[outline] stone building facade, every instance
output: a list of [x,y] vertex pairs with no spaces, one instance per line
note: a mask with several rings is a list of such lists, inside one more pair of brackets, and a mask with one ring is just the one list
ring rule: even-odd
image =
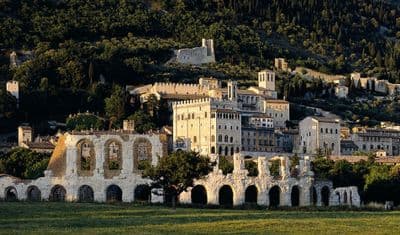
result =
[[300,139],[299,148],[299,153],[308,154],[315,154],[319,151],[317,150],[321,150],[325,153],[332,155],[340,155],[340,124],[339,120],[321,117],[312,116],[314,117],[308,117],[299,122],[299,135]]
[[289,71],[289,69],[288,64],[284,58],[275,58],[274,61],[274,65],[275,69],[285,71]]
[[395,84],[391,83],[387,80],[382,80],[375,77],[361,77],[361,73],[353,73],[352,72],[351,77],[356,88],[379,92],[384,94],[391,95],[396,95],[400,94],[400,84]]
[[19,91],[19,82],[17,81],[11,80],[13,81],[8,81],[6,84],[6,88],[7,92],[8,92],[13,96],[16,98],[17,102],[17,108],[19,105],[19,100],[20,96]]
[[400,155],[400,131],[391,129],[375,128],[362,128],[360,129],[354,128],[351,136],[351,140],[355,143],[360,151],[369,152],[374,152],[378,150],[385,150],[388,156],[395,156]]
[[175,59],[177,63],[185,64],[198,65],[210,63],[214,63],[216,62],[215,58],[214,43],[212,39],[202,39],[202,45],[201,47],[178,49],[180,50],[175,51]]
[[[151,134],[143,135],[130,132],[81,132],[77,133],[67,133],[60,137],[51,158],[44,177],[33,180],[23,180],[7,175],[0,176],[0,198],[7,199],[14,197],[19,200],[80,201],[95,201],[99,202],[114,201],[132,202],[137,199],[149,200],[150,192],[147,185],[149,181],[141,177],[140,165],[142,161],[147,161],[154,165],[158,163],[158,157],[164,157],[167,153],[167,145],[163,136],[158,134]],[[155,195],[151,199],[156,202],[162,200]]]
[[241,147],[241,115],[238,111],[236,102],[210,98],[204,99],[178,102],[174,104],[173,123],[173,138],[176,143],[180,144],[186,139],[190,139],[190,148],[184,148],[193,150],[205,155],[216,153],[227,156],[231,156],[236,152],[240,151]]
[[272,118],[274,123],[274,127],[279,128],[285,128],[286,126],[286,121],[290,120],[290,103],[284,100],[268,99],[263,101],[264,111],[267,114]]

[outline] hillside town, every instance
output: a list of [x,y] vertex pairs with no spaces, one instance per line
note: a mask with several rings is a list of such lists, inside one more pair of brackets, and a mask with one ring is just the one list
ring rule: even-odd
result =
[[264,1],[254,0],[156,0],[100,1],[54,0],[50,1],[2,0],[0,4],[0,234],[343,234],[396,234],[400,218],[400,2],[393,0],[357,0],[341,1],[319,0]]
[[[200,77],[197,84],[188,83],[158,82],[135,87],[127,86],[127,92],[132,100],[137,100],[141,107],[148,106],[150,102],[164,103],[169,114],[167,125],[141,134],[135,131],[141,125],[132,120],[125,119],[121,129],[106,130],[94,128],[68,131],[58,131],[56,135],[44,136],[35,135],[34,129],[26,123],[18,127],[16,144],[2,142],[2,151],[7,152],[18,147],[41,153],[51,153],[51,158],[43,176],[35,180],[22,180],[4,174],[0,179],[1,199],[102,202],[115,201],[129,202],[143,200],[157,203],[166,200],[157,193],[161,189],[152,189],[148,186],[151,181],[142,177],[141,162],[145,161],[157,166],[159,158],[164,158],[176,151],[192,151],[209,157],[217,163],[205,179],[197,180],[190,191],[182,193],[179,198],[180,203],[227,205],[240,205],[247,203],[270,206],[325,206],[346,205],[360,207],[362,202],[356,186],[334,188],[331,181],[316,178],[311,168],[311,161],[319,156],[325,156],[335,161],[344,160],[351,162],[365,161],[372,157],[381,164],[396,165],[400,162],[400,127],[386,122],[376,127],[354,125],[329,112],[320,110],[313,115],[305,117],[295,125],[291,125],[291,105],[286,96],[279,100],[276,88],[277,73],[298,73],[299,69],[292,72],[284,58],[276,58],[273,68],[257,71],[257,85],[244,88],[235,80],[221,80],[211,77]],[[175,63],[198,64],[215,62],[213,40],[203,40],[203,47],[178,51]],[[397,94],[396,84],[374,78],[364,78],[358,73],[352,73],[350,77],[352,85],[360,89],[373,90],[389,97]],[[344,85],[345,76],[326,76],[322,73],[313,73],[308,70],[303,76],[334,84],[334,94],[341,99],[346,99],[350,88]],[[19,101],[19,83],[13,80],[6,83],[6,90]],[[222,157],[233,163],[233,171],[225,175],[220,167]],[[245,162],[256,163],[257,175],[250,175]],[[272,161],[277,161],[280,167],[276,175],[271,174]],[[16,66],[16,53],[11,53],[9,66]],[[74,118],[91,115],[89,112],[69,117]],[[300,158],[298,165],[293,165],[292,158]],[[59,128],[66,125],[61,123],[52,123]]]

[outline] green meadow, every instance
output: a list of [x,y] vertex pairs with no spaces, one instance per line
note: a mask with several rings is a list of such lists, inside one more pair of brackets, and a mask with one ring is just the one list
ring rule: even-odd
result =
[[171,208],[160,206],[146,206],[135,204],[91,204],[69,203],[39,203],[17,202],[0,202],[0,234],[145,234],[357,234],[394,234],[399,232],[400,216],[400,211],[385,212],[381,211],[338,211],[329,209],[323,210],[255,210],[219,209],[177,208],[174,212]]

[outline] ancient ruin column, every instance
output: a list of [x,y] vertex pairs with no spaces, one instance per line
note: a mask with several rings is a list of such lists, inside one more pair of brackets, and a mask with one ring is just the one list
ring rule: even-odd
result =
[[300,198],[299,205],[302,206],[310,206],[311,204],[311,193],[313,193],[309,191],[311,191],[311,186],[308,185],[310,184],[304,184],[304,186],[301,186],[299,187],[300,191]]
[[236,186],[235,184],[232,189],[234,194],[233,197],[233,205],[236,206],[244,204],[245,200],[245,190],[246,190],[239,182]]
[[[104,144],[100,142],[95,142],[94,144],[95,148],[96,158],[96,168],[94,173],[94,177],[101,179],[104,179]],[[96,201],[96,198],[95,199]]]
[[282,178],[282,180],[284,180],[290,177],[290,167],[289,158],[287,157],[280,157],[280,174]]
[[234,167],[233,174],[237,173],[241,173],[245,168],[244,164],[244,160],[241,156],[240,153],[234,153],[233,159],[234,163]]
[[257,162],[258,160],[258,168],[259,176],[269,177],[270,175],[269,167],[268,165],[268,161],[266,157],[258,157]]
[[206,190],[207,188],[207,196],[208,204],[213,205],[218,205],[219,203],[218,199],[218,195],[219,193],[218,188],[214,188],[217,186],[215,185],[207,185]]
[[77,154],[77,149],[74,145],[74,147],[68,147],[66,153],[66,176],[71,177],[77,177],[77,170],[76,172],[77,166],[76,158]]
[[281,202],[280,206],[291,206],[291,189],[288,184],[284,184],[284,186],[279,186],[281,187],[281,191],[280,200]]

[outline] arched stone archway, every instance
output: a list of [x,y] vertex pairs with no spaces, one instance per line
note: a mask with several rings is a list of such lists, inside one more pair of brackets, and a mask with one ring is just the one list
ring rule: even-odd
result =
[[192,204],[205,205],[206,205],[208,201],[207,196],[207,192],[204,186],[200,185],[196,185],[191,191],[191,200]]
[[111,185],[107,187],[106,194],[106,201],[109,202],[121,202],[122,200],[122,191],[120,187],[116,185]]
[[314,186],[311,186],[310,191],[310,202],[312,206],[316,206],[318,202],[318,196],[317,191]]
[[296,207],[300,205],[300,190],[298,186],[296,185],[297,186],[293,186],[291,192],[291,206]]
[[78,193],[78,198],[79,202],[93,202],[94,200],[94,192],[92,188],[90,186],[86,185],[83,185],[79,188]]
[[65,201],[66,197],[66,191],[64,187],[60,185],[55,185],[51,190],[51,191],[50,195],[49,200],[55,202],[61,202]]
[[251,185],[249,186],[248,186],[245,192],[245,203],[256,204],[257,204],[258,189],[257,188],[255,185]]
[[280,199],[281,190],[279,186],[275,185],[269,191],[269,206],[272,207],[277,207],[281,204]]
[[14,186],[10,186],[5,189],[5,200],[8,201],[17,201],[18,199],[18,195],[17,191]]
[[219,205],[226,206],[232,206],[233,204],[233,192],[231,186],[227,185],[225,185],[221,187],[219,191]]
[[32,201],[41,201],[41,192],[37,186],[29,186],[27,190],[27,200]]
[[322,186],[321,193],[321,202],[323,206],[329,206],[330,190],[328,186],[324,186],[323,188]]
[[151,190],[150,186],[143,184],[139,185],[137,185],[134,191],[134,201],[145,202],[150,202],[151,196]]

